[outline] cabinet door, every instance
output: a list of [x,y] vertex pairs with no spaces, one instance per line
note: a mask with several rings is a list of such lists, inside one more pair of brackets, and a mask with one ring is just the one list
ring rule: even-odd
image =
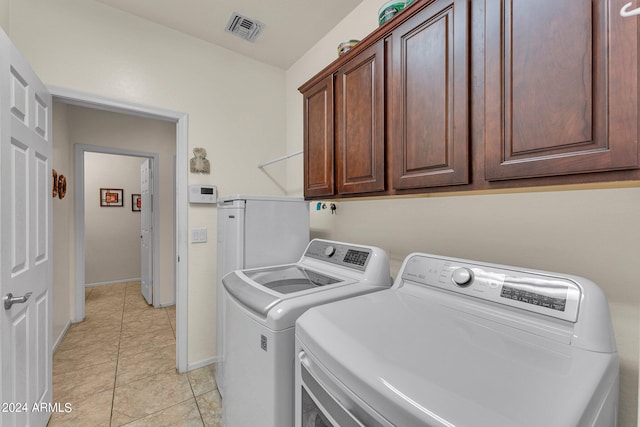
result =
[[314,197],[329,196],[334,194],[334,113],[333,104],[334,100],[333,75],[329,75],[323,80],[303,93],[304,101],[304,197]]
[[469,108],[468,51],[469,18],[467,0],[438,0],[394,30],[392,36],[393,66],[391,107],[389,112],[392,131],[390,143],[393,147],[393,186],[397,189],[404,189],[452,185],[469,183]]
[[621,18],[619,12],[625,0],[486,0],[485,93],[485,173],[487,180],[497,180],[635,168],[638,164],[638,18]]
[[359,54],[338,70],[336,78],[336,169],[337,189],[339,194],[347,194],[383,191],[385,187],[384,176],[385,163],[384,154],[384,42],[381,40]]

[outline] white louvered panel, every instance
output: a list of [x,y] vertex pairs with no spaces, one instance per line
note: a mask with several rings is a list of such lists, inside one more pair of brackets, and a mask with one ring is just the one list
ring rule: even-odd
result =
[[257,20],[254,20],[234,12],[230,18],[224,30],[248,41],[253,42],[255,41],[265,25]]

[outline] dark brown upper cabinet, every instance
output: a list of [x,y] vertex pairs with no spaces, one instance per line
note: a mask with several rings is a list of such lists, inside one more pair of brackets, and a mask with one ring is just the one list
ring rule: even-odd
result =
[[638,168],[638,18],[622,18],[618,12],[626,0],[486,0],[485,77],[485,178],[490,181]]
[[538,186],[571,185],[640,180],[639,57],[640,17],[622,17],[619,12],[628,0],[417,0],[300,87],[304,99],[305,198],[399,195],[432,192],[503,190]]
[[469,108],[469,16],[467,0],[437,0],[392,31],[392,77],[390,81],[391,97],[389,113],[390,141],[392,157],[393,185],[394,189],[407,189],[464,184],[469,182],[469,137],[470,131]]
[[334,194],[334,102],[333,75],[329,75],[304,92],[304,155],[304,197],[317,197],[330,196]]
[[335,99],[336,174],[337,194],[350,194],[383,191],[385,187],[385,166],[384,67],[384,42],[379,41],[357,55],[336,72]]

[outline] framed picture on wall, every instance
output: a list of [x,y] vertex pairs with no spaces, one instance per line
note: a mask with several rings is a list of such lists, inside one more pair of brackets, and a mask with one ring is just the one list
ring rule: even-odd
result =
[[100,207],[123,207],[123,189],[100,188]]
[[131,195],[132,203],[132,211],[136,212],[140,212],[141,210],[142,201],[141,198],[141,194],[133,194]]

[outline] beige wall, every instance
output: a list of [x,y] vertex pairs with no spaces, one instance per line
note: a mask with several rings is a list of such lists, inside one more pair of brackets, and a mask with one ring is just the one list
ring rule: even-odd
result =
[[[213,169],[210,175],[189,174],[189,183],[216,184],[221,195],[240,193],[283,195],[286,185],[286,170],[270,169],[268,175],[257,168],[257,164],[285,154],[285,132],[284,71],[252,60],[224,49],[124,13],[90,0],[12,0],[9,26],[12,40],[46,84],[181,112],[188,113],[189,158],[194,147],[205,147]],[[217,210],[211,206],[188,207],[188,227],[207,227],[209,243],[189,245],[188,322],[188,365],[195,365],[212,360],[215,355],[215,315],[216,239]]]
[[[413,250],[576,274],[588,277],[600,285],[608,294],[621,361],[621,383],[620,426],[631,426],[637,423],[640,298],[639,276],[640,240],[640,188],[596,190],[534,192],[515,194],[472,195],[338,202],[337,216],[326,211],[311,211],[312,235],[380,246],[388,251],[392,259],[392,272],[396,273],[402,260]],[[381,2],[377,0],[364,0],[358,8],[339,24],[287,72],[287,150],[291,152],[302,149],[302,97],[296,89],[336,58],[336,47],[342,40],[363,37],[377,27],[376,14]],[[302,158],[294,158],[287,163],[289,194],[302,194]]]
[[[141,244],[140,234],[141,226],[140,213],[131,211],[131,194],[140,194],[140,166],[143,162],[143,158],[97,153],[85,153],[84,160],[85,228],[84,233],[85,253],[85,285],[133,281],[141,278]],[[123,207],[101,207],[99,201],[101,188],[123,189]]]
[[9,6],[10,0],[0,0],[0,26],[4,31],[5,33],[9,34]]
[[53,139],[52,164],[57,173],[65,176],[67,180],[67,195],[62,199],[57,198],[53,200],[53,265],[52,292],[53,342],[55,346],[62,333],[73,317],[74,294],[73,290],[74,280],[71,274],[74,270],[74,260],[75,242],[73,238],[73,232],[75,219],[74,202],[74,183],[73,150],[69,142],[69,135],[67,123],[68,109],[66,105],[62,104],[54,106],[52,119]]

